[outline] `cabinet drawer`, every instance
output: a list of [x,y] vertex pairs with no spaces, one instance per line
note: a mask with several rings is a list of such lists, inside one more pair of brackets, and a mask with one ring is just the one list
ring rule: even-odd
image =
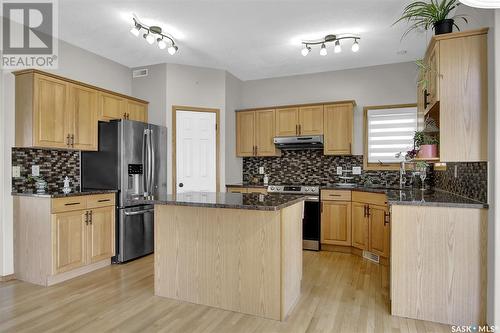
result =
[[65,212],[69,211],[82,210],[86,209],[86,200],[87,202],[86,196],[75,196],[77,197],[59,198],[52,199],[52,203],[51,212],[54,213]]
[[114,206],[115,204],[115,194],[113,193],[108,193],[110,194],[106,194],[92,195],[87,197],[87,209],[96,208],[110,206]]
[[248,189],[243,187],[227,187],[227,192],[234,193],[248,193]]
[[321,200],[324,201],[351,201],[351,191],[345,190],[322,190],[321,193]]
[[353,191],[352,194],[352,201],[365,203],[369,204],[378,205],[384,206],[387,205],[387,198],[386,194],[382,193],[371,193],[365,192]]
[[247,193],[252,193],[263,194],[267,194],[267,189],[265,188],[247,188]]

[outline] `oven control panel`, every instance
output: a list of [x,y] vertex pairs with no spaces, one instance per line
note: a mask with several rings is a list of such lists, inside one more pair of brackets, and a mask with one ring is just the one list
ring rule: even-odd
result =
[[311,186],[289,185],[270,185],[267,189],[268,193],[276,193],[297,194],[304,194],[319,195],[319,186]]

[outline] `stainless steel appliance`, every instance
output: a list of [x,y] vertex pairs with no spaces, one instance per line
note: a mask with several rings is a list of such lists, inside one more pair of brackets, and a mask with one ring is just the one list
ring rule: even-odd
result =
[[306,196],[304,207],[303,226],[303,249],[319,251],[320,249],[320,227],[321,223],[320,210],[320,193],[319,186],[284,185],[272,185],[267,188],[269,194],[277,193],[304,195]]
[[324,146],[322,134],[317,136],[304,136],[282,137],[275,137],[273,141],[277,148],[283,150],[293,150],[316,149],[323,149]]
[[81,161],[81,182],[82,190],[101,189],[117,189],[116,232],[116,255],[112,262],[124,262],[154,252],[154,213],[153,206],[134,204],[133,201],[140,198],[167,195],[167,128],[163,127],[129,120],[99,122],[99,152],[82,152]]

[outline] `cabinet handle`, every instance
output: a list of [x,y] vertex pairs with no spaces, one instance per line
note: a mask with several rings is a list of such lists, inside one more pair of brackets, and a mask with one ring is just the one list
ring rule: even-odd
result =
[[128,114],[124,113],[123,114],[123,119],[127,119],[126,116]]
[[66,138],[66,145],[69,146],[70,144],[70,134],[68,134]]
[[85,222],[87,226],[89,222],[89,213],[87,210],[85,213]]
[[255,146],[255,154],[257,157],[258,151],[258,146]]
[[390,223],[390,213],[384,212],[384,226]]
[[369,218],[371,214],[370,212],[370,208],[368,204],[366,207],[367,207],[367,217]]
[[71,146],[74,147],[74,134],[72,134],[71,137]]
[[71,206],[80,204],[80,202],[75,202],[71,203],[65,203],[65,206]]
[[430,97],[430,92],[429,94],[426,88],[424,91],[424,108],[425,110],[430,103],[428,99],[429,95]]
[[339,194],[329,194],[329,196],[336,197],[341,197],[341,195]]
[[101,199],[97,201],[101,203],[102,202],[108,202],[111,200],[109,199]]
[[127,119],[130,119],[130,115],[131,114],[127,113]]
[[298,133],[300,136],[301,132],[301,124],[299,124],[298,127]]
[[92,225],[92,211],[89,211],[90,220],[89,221],[90,225]]

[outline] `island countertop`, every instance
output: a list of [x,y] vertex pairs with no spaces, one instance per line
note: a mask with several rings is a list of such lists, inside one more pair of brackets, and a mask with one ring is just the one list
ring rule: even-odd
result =
[[246,194],[222,192],[189,192],[179,194],[156,197],[151,199],[140,199],[127,202],[130,204],[143,204],[168,205],[202,207],[215,208],[227,208],[252,210],[275,211],[288,207],[304,200],[304,196],[297,195],[277,194],[268,195],[264,194],[256,194],[252,193]]

